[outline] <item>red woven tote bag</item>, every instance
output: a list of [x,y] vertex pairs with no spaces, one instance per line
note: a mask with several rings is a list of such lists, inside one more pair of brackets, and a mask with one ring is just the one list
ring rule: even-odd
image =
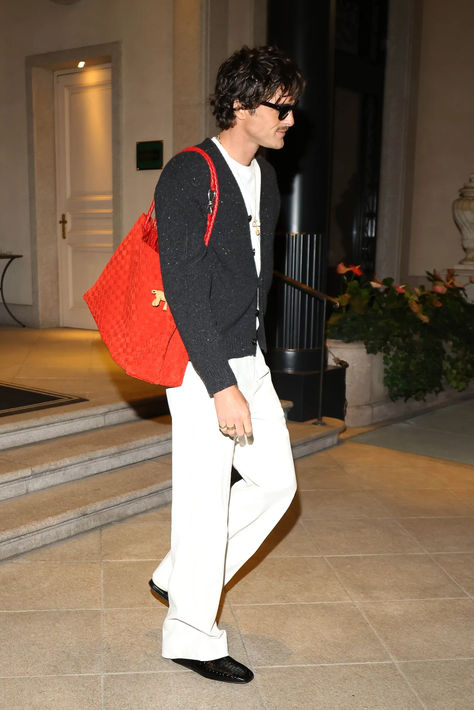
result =
[[[154,201],[147,214],[142,214],[114,253],[96,282],[83,296],[97,325],[99,332],[113,359],[131,376],[156,384],[171,386],[180,386],[189,358],[165,298],[159,258],[156,222],[152,217]],[[206,152],[194,146],[184,150],[200,153],[208,163],[210,174],[209,211],[204,241],[207,248],[215,220],[219,201],[219,189],[214,163]]]

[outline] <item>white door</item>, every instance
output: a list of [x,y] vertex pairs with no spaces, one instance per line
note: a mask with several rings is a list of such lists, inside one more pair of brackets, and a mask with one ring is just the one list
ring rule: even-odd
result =
[[94,283],[113,252],[112,207],[112,155],[111,68],[102,66],[71,73],[57,73],[55,78],[56,156],[57,189],[60,326],[95,329],[95,324],[83,299],[84,292]]

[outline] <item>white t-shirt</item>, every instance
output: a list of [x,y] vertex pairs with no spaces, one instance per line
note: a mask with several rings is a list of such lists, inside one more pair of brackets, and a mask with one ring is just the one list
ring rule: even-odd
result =
[[255,157],[251,162],[249,166],[243,165],[231,157],[215,136],[212,139],[219,149],[225,159],[235,178],[239,186],[247,209],[247,213],[251,218],[249,222],[249,227],[251,243],[253,251],[257,275],[259,275],[261,266],[260,239],[260,206],[261,176],[260,167]]

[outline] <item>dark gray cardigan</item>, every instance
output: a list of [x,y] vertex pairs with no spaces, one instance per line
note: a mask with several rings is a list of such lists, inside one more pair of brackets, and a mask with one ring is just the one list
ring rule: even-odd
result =
[[[279,197],[274,170],[264,158],[258,157],[261,173],[261,274],[257,277],[249,230],[247,210],[238,184],[220,151],[209,138],[198,146],[210,155],[215,165],[219,184],[220,197],[216,220],[208,248],[204,246],[210,178],[207,162],[196,152],[178,153],[165,166],[155,191],[156,214],[160,257],[165,294],[178,329],[189,355],[190,360],[204,382],[210,395],[237,383],[227,359],[255,354],[257,340],[264,351],[266,346],[263,325],[263,314],[272,278],[273,258],[273,236],[279,209]],[[257,289],[259,293],[259,327],[256,333]]]

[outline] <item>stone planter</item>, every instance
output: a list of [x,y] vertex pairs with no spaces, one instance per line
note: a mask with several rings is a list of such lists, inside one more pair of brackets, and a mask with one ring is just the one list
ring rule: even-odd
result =
[[348,343],[328,338],[327,342],[328,354],[328,364],[337,365],[339,360],[347,362],[348,366],[346,373],[346,397],[347,407],[345,421],[347,426],[357,427],[368,426],[393,419],[404,418],[470,397],[474,394],[474,381],[464,392],[458,392],[449,387],[437,395],[428,395],[424,401],[408,400],[390,400],[387,390],[383,384],[383,357],[381,353],[375,355],[367,354],[363,342],[352,342]]
[[374,420],[374,406],[383,402],[389,401],[387,391],[383,384],[383,362],[381,353],[374,355],[368,354],[362,342],[352,342],[348,343],[332,339],[328,339],[327,343],[329,364],[338,364],[337,360],[345,361],[348,365],[346,372],[346,397],[347,407],[345,421],[348,426],[362,426],[372,424]]

